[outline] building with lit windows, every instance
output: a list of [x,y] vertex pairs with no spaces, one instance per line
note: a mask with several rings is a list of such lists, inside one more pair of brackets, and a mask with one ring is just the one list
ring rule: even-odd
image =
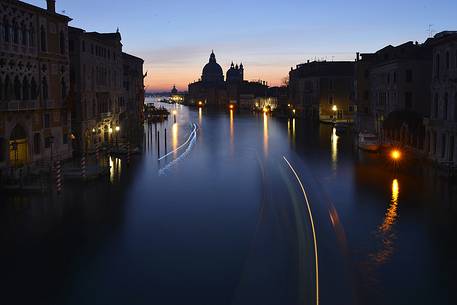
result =
[[9,168],[42,163],[49,163],[54,160],[59,160],[69,158],[72,152],[68,93],[70,80],[68,46],[68,24],[71,19],[55,12],[55,1],[47,0],[47,8],[42,8],[19,1],[3,0],[1,4],[0,17],[0,168]]
[[123,63],[121,37],[119,31],[111,33],[86,32],[82,29],[69,27],[70,51],[71,84],[72,109],[72,131],[75,138],[73,143],[75,152],[82,153],[94,150],[96,143],[103,143],[107,145],[113,142],[115,137],[120,137],[116,133],[120,131],[120,116],[126,109],[123,87]]
[[289,74],[289,92],[290,102],[300,115],[324,121],[331,120],[329,121],[337,120],[352,121],[355,115],[357,109],[353,102],[354,62],[349,62],[309,61],[306,63],[297,65],[295,69],[292,68]]

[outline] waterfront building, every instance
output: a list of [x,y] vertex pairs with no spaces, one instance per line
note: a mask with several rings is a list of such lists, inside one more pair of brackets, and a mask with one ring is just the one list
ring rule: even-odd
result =
[[144,80],[145,76],[143,73],[144,60],[126,53],[122,53],[123,73],[123,86],[124,96],[120,101],[126,105],[122,105],[126,110],[120,114],[120,124],[121,128],[120,132],[120,136],[128,139],[135,144],[140,144],[142,140],[144,119],[144,107],[145,97]]
[[48,164],[52,161],[65,159],[71,156],[70,122],[68,92],[70,83],[68,45],[68,24],[71,19],[55,12],[55,1],[48,0],[46,9],[31,5],[20,1],[2,0],[0,14],[0,168],[6,168],[37,164]]
[[217,63],[215,55],[213,51],[210,56],[209,61],[203,68],[201,79],[199,81],[189,84],[187,99],[187,103],[194,105],[202,104],[215,107],[225,107],[230,104],[235,105],[241,108],[251,109],[260,103],[258,98],[266,98],[268,86],[265,81],[248,81],[244,80],[244,67],[242,63],[240,65],[232,63],[227,72],[225,81],[222,67]]
[[184,100],[184,95],[179,93],[175,85],[174,85],[171,91],[171,93],[170,97],[172,102],[177,103],[182,103]]
[[395,47],[390,45],[374,53],[373,58],[374,62],[370,67],[369,78],[370,110],[373,116],[375,132],[390,142],[406,145],[420,150],[423,146],[424,130],[422,121],[424,116],[428,116],[431,78],[431,54],[430,39],[424,43],[408,42]]
[[357,110],[353,102],[354,62],[349,62],[341,61],[337,62],[317,61],[309,62],[297,65],[295,69],[292,68],[289,74],[289,95],[291,103],[298,114],[323,121],[330,121],[337,120],[352,121]]
[[370,98],[370,71],[372,67],[376,62],[376,58],[374,54],[370,53],[362,53],[364,54],[357,53],[356,56],[354,79],[354,103],[357,107],[357,111],[355,121],[355,127],[357,131],[375,133],[375,127]]
[[123,88],[123,62],[121,38],[119,31],[112,33],[87,32],[82,29],[70,27],[69,32],[70,42],[72,115],[72,131],[75,138],[74,143],[75,152],[82,153],[94,150],[96,143],[103,143],[108,144],[113,142],[114,138],[119,136],[121,115],[126,111],[125,99]]
[[457,164],[457,64],[457,31],[451,32],[447,31],[435,35],[434,40],[431,44],[433,51],[433,68],[430,72],[430,76],[432,77],[431,88],[429,116],[425,121],[426,125],[425,153],[433,160],[447,167],[455,167]]

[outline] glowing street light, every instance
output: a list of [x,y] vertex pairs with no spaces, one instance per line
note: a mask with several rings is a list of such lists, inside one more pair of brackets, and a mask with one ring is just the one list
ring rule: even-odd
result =
[[120,130],[120,126],[116,126],[115,129],[116,132],[119,132]]
[[336,105],[333,105],[332,110],[333,112],[337,112],[338,109]]
[[234,109],[234,105],[232,104],[230,104],[229,108],[233,110]]
[[395,149],[391,151],[390,155],[391,159],[395,161],[399,161],[401,159],[402,155],[401,151],[397,150],[399,149]]

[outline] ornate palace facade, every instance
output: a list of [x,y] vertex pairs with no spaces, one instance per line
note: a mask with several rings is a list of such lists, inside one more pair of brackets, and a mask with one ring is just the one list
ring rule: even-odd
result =
[[55,12],[55,1],[47,0],[47,10],[18,1],[8,0],[1,0],[0,6],[0,168],[16,166],[71,157],[70,122],[68,95],[69,85],[68,28],[68,23],[71,19]]

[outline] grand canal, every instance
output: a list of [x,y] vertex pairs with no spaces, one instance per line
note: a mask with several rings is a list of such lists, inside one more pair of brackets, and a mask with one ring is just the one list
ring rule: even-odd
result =
[[[457,304],[457,246],[457,190],[426,165],[404,158],[397,172],[383,154],[364,153],[355,149],[350,132],[338,137],[329,125],[308,125],[299,120],[276,119],[262,114],[216,113],[176,105],[177,120],[145,128],[144,153],[127,166],[123,160],[112,159],[110,177],[105,180],[86,183],[65,183],[63,194],[23,195],[1,194],[0,215],[0,268],[2,276],[0,299],[1,304],[250,304],[316,304],[319,297],[319,304]],[[160,147],[156,136],[158,130]]]

